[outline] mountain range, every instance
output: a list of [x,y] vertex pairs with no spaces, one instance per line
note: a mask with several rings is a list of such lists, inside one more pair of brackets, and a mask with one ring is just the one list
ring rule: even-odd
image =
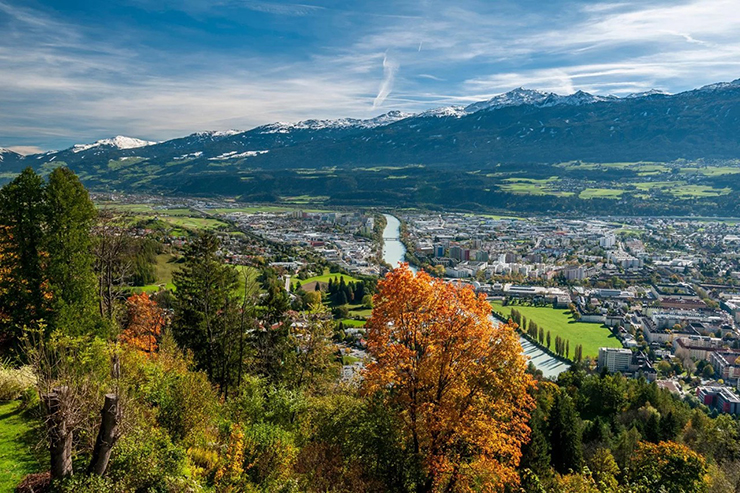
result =
[[[567,96],[520,88],[471,105],[438,108],[415,114],[393,111],[371,119],[308,120],[296,123],[274,123],[243,131],[234,130],[201,132],[162,142],[120,136],[53,152],[24,156],[5,149],[0,149],[0,177],[6,180],[27,165],[44,172],[64,163],[77,172],[91,188],[145,191],[168,191],[209,194],[240,193],[239,182],[249,189],[249,173],[345,168],[423,166],[449,171],[468,172],[504,167],[509,174],[550,174],[558,164],[576,161],[597,163],[701,161],[726,162],[740,158],[740,79],[671,95],[655,90],[623,97],[593,95],[582,91]],[[219,187],[226,182],[228,191]]]

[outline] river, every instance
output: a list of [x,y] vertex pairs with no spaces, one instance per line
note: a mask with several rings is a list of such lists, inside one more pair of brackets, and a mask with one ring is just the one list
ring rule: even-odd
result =
[[[383,260],[394,268],[398,267],[399,263],[405,262],[405,255],[406,249],[404,245],[400,240],[400,220],[393,216],[388,214],[383,214],[387,222],[383,232]],[[410,266],[413,272],[417,271],[416,267]]]

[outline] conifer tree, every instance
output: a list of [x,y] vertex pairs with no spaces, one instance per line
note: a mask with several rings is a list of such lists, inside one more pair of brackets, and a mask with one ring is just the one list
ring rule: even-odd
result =
[[0,190],[0,315],[0,332],[8,335],[11,340],[16,339],[24,326],[31,327],[35,326],[39,320],[48,318],[49,309],[48,288],[46,281],[44,244],[45,240],[43,227],[45,206],[45,192],[42,178],[28,167],[17,177]]
[[580,426],[572,399],[562,391],[556,395],[550,415],[550,441],[552,453],[552,463],[556,471],[562,474],[566,474],[570,472],[579,472],[582,465],[582,447]]
[[68,332],[87,332],[92,329],[96,307],[96,294],[94,270],[93,241],[91,230],[96,214],[95,208],[87,192],[75,174],[67,168],[61,167],[56,169],[50,174],[46,192],[46,227],[45,248],[48,255],[48,279],[53,298],[54,317],[56,325]]
[[223,264],[217,254],[220,244],[219,240],[211,233],[203,233],[186,249],[184,266],[173,275],[175,287],[175,310],[173,322],[173,333],[179,346],[192,350],[197,366],[206,371],[210,378],[215,382],[223,353],[223,345],[228,343],[225,337],[228,327],[228,316],[235,306],[233,296],[238,284],[238,274],[236,270]]

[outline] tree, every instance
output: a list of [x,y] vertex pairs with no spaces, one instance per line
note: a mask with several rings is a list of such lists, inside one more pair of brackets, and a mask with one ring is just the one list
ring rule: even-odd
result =
[[556,395],[550,415],[550,439],[553,465],[556,471],[562,474],[566,474],[570,472],[579,472],[582,465],[582,449],[580,424],[572,400],[563,390]]
[[154,353],[157,349],[158,342],[164,322],[164,313],[150,297],[147,293],[132,294],[126,301],[127,310],[126,325],[120,337],[121,342],[129,345],[141,351],[148,353]]
[[628,472],[628,477],[632,484],[641,486],[648,491],[662,491],[691,493],[703,491],[706,486],[704,478],[707,469],[704,457],[682,444],[671,442],[661,442],[657,444],[645,442],[640,442],[637,447],[636,453],[633,457]]
[[45,269],[48,256],[44,250],[44,233],[43,229],[45,196],[43,179],[28,167],[17,177],[0,190],[0,310],[4,316],[0,318],[0,331],[8,335],[12,340],[17,341],[23,327],[35,327],[41,319],[47,319],[50,308],[50,296]]
[[175,306],[173,322],[173,333],[178,344],[182,347],[192,350],[197,366],[206,371],[210,379],[223,385],[227,383],[223,364],[232,347],[226,336],[235,311],[234,294],[238,285],[237,271],[229,266],[222,264],[217,255],[220,244],[219,240],[211,233],[202,233],[186,248],[185,261],[181,269],[172,275],[175,286]]
[[550,331],[547,331],[546,338],[546,340],[547,348],[550,349],[551,343],[551,335]]
[[498,491],[508,484],[514,484],[519,480],[515,470],[521,456],[521,447],[530,432],[526,424],[533,402],[527,391],[532,385],[515,331],[508,325],[494,326],[489,319],[490,307],[483,296],[479,297],[470,289],[436,280],[423,272],[414,275],[405,264],[389,273],[379,284],[379,293],[375,296],[373,314],[368,322],[367,345],[373,360],[364,373],[363,392],[383,399],[401,418],[413,459],[420,466],[420,477],[416,484],[417,491],[468,491],[473,488],[484,491]]
[[93,267],[93,239],[91,231],[96,214],[95,208],[87,192],[75,174],[67,168],[56,168],[50,175],[46,191],[45,217],[46,221],[45,248],[48,255],[48,279],[53,298],[54,324],[68,332],[75,330],[79,333],[88,333],[92,330],[97,306],[95,277]]
[[334,323],[326,307],[319,302],[310,306],[308,311],[302,314],[298,321],[291,327],[291,345],[297,349],[291,352],[294,358],[292,371],[289,372],[294,387],[299,389],[304,387],[315,388],[337,377],[337,365],[332,362],[334,351],[331,341]]

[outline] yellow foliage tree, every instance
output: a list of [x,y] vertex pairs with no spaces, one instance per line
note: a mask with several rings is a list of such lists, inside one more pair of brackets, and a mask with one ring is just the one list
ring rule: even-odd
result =
[[151,299],[147,293],[132,294],[127,300],[127,320],[126,327],[120,337],[121,342],[129,345],[143,352],[152,353],[157,350],[157,342],[164,324],[164,314],[162,309],[158,307],[155,301]]
[[518,339],[510,325],[494,325],[490,316],[491,308],[483,296],[476,296],[472,289],[434,279],[422,271],[415,275],[404,265],[390,273],[380,282],[368,328],[367,341],[369,352],[373,359],[364,373],[364,393],[378,395],[400,414],[411,452],[423,469],[416,491],[501,491],[507,486],[518,484],[516,469],[521,456],[521,447],[529,438],[527,422],[534,403],[528,392],[534,381],[525,373],[526,365]]

